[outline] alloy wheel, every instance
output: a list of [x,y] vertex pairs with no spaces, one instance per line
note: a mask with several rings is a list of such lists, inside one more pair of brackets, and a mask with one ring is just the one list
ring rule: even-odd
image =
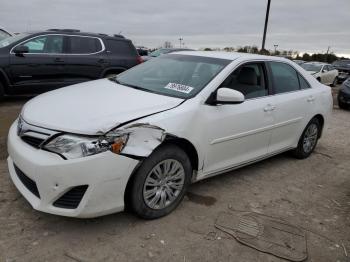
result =
[[314,123],[310,125],[309,126],[305,132],[303,140],[303,149],[305,153],[308,153],[312,151],[316,144],[318,136],[318,126]]
[[185,172],[184,168],[180,162],[174,159],[167,159],[158,163],[149,173],[146,178],[143,189],[143,197],[145,204],[149,207],[153,209],[162,209],[168,206],[175,201],[181,192],[184,186],[185,176]]

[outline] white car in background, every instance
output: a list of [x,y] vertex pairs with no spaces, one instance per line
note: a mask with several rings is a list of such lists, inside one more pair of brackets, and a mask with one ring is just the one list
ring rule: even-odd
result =
[[326,85],[336,86],[335,85],[337,84],[338,78],[337,80],[339,72],[336,68],[329,64],[317,62],[308,62],[300,65],[302,67],[307,71],[320,82]]
[[121,211],[127,205],[138,215],[144,218],[153,219],[166,215],[176,208],[183,198],[190,183],[224,173],[283,152],[291,150],[297,158],[307,158],[313,151],[328,121],[332,107],[331,89],[322,84],[291,61],[277,57],[225,52],[194,52],[173,53],[161,56],[128,70],[113,78],[98,80],[79,84],[43,94],[26,103],[19,117],[11,126],[8,137],[8,166],[10,175],[17,188],[35,209],[54,214],[73,217],[94,217]]

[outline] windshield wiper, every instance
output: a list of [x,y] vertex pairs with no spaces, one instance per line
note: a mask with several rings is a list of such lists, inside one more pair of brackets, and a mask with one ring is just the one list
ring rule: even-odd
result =
[[114,79],[109,79],[117,83],[118,84],[129,87],[136,89],[145,91],[153,93],[157,93],[153,91],[142,87],[126,83],[122,82],[115,77]]

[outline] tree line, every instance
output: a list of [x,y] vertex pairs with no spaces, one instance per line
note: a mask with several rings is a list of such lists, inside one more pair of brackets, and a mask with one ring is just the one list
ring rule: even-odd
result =
[[337,56],[333,53],[313,53],[315,54],[304,53],[302,56],[298,51],[292,50],[265,50],[260,49],[256,46],[250,46],[246,45],[248,46],[242,46],[235,48],[236,47],[215,48],[205,48],[202,50],[207,51],[216,51],[237,52],[268,55],[276,56],[280,56],[291,59],[295,59],[307,61],[316,61],[330,63],[340,59],[346,59],[343,57],[339,57]]

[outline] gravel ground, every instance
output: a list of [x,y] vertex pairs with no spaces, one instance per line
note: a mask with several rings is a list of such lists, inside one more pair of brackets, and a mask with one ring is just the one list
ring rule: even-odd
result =
[[286,261],[240,244],[233,239],[223,238],[210,238],[194,232],[189,225],[197,221],[214,221],[219,213],[231,207],[238,210],[249,210],[280,218],[307,230],[308,261],[322,262],[337,261],[350,261],[350,111],[340,110],[335,106],[329,129],[324,134],[312,156],[305,160],[297,160],[284,153],[259,163],[200,182],[191,186],[190,191],[181,205],[169,216],[153,221],[144,221],[128,213],[121,213],[94,219],[81,220],[50,215],[35,211],[18,192],[10,180],[6,162],[6,136],[10,124],[17,116],[26,99],[10,99],[0,104],[0,261],[240,261]]

